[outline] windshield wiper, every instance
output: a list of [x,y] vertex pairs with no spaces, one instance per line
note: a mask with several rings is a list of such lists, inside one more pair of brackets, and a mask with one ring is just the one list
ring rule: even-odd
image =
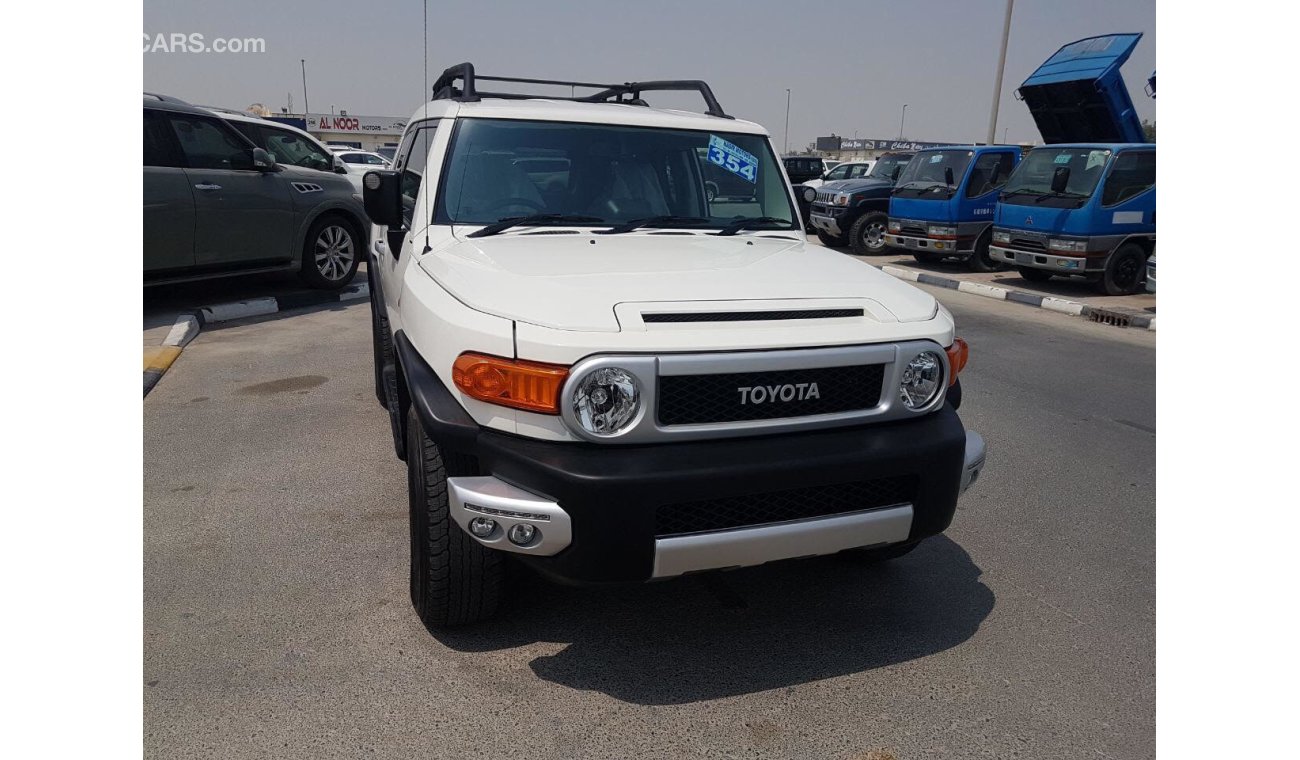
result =
[[1085,194],[1064,191],[1060,192],[1044,193],[1035,198],[1035,204],[1039,203],[1048,198],[1062,198],[1079,199],[1089,197]]
[[468,237],[482,237],[494,235],[513,227],[523,225],[532,225],[548,223],[603,223],[604,219],[597,217],[554,213],[556,214],[540,214],[503,218],[472,233],[469,233]]
[[791,224],[790,220],[764,216],[765,217],[737,218],[722,228],[716,235],[721,236],[729,236],[734,235],[743,230],[778,225],[786,226]]
[[668,215],[661,215],[638,219],[633,219],[605,230],[597,231],[601,234],[618,234],[627,233],[642,227],[683,226],[691,226],[707,223],[708,219],[699,217]]

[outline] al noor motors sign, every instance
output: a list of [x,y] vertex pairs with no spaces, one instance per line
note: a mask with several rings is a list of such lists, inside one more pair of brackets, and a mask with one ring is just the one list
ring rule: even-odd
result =
[[307,132],[329,132],[362,134],[401,135],[406,125],[406,120],[397,117],[308,114],[305,118]]
[[822,151],[886,150],[895,151],[911,151],[957,144],[949,142],[922,142],[902,140],[863,139],[855,138],[844,138],[836,136],[817,137],[816,144],[817,150]]

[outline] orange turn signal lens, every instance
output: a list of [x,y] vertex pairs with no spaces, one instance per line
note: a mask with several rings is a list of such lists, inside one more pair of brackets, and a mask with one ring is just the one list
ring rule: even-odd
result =
[[949,386],[955,384],[958,378],[959,373],[964,369],[969,359],[969,346],[962,338],[955,338],[952,344],[945,349],[948,358],[950,369]]
[[470,397],[490,403],[544,414],[559,414],[560,390],[570,370],[567,366],[509,359],[473,353],[466,353],[459,356],[453,364],[453,381],[456,387]]

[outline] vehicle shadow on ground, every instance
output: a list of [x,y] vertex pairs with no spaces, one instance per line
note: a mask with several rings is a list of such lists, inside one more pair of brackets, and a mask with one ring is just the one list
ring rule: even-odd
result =
[[928,656],[954,647],[970,638],[994,607],[994,593],[980,581],[981,571],[961,547],[942,535],[926,541],[904,558],[869,567],[846,555],[781,563],[738,571],[700,575],[662,583],[612,588],[568,588],[522,573],[505,613],[491,624],[431,633],[442,643],[461,652],[477,652],[513,648],[540,641],[569,643],[562,652],[533,660],[529,666],[542,679],[576,689],[597,691],[626,702],[644,705],[682,704],[747,694],[866,671]]
[[[275,272],[242,275],[199,281],[150,286],[143,288],[143,313],[145,329],[172,323],[177,313],[191,311],[207,306],[311,291],[294,272]],[[363,261],[349,285],[358,285],[366,282],[366,266]]]

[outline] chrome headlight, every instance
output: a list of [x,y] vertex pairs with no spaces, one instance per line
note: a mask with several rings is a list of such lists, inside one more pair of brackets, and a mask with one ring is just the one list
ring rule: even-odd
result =
[[936,237],[955,238],[957,233],[955,227],[951,226],[933,225],[928,225],[928,235],[931,237]]
[[935,352],[925,351],[917,355],[909,361],[903,372],[899,388],[900,399],[905,407],[913,410],[923,408],[933,401],[942,388],[943,374],[943,364],[941,359]]
[[1071,252],[1087,252],[1087,240],[1082,240],[1060,239],[1054,238],[1048,240],[1048,248],[1052,250]]
[[1009,232],[1005,231],[999,231],[995,230],[992,235],[992,240],[994,243],[1009,244],[1011,236]]
[[816,189],[809,187],[805,187],[802,192],[802,196],[805,202],[812,203],[816,197]]
[[897,233],[901,231],[901,222],[893,220],[889,220],[887,226],[887,230],[892,233]]
[[635,420],[641,408],[641,395],[637,381],[631,373],[618,367],[601,367],[588,373],[576,381],[572,391],[573,410],[577,422],[588,432],[598,436],[615,435]]

